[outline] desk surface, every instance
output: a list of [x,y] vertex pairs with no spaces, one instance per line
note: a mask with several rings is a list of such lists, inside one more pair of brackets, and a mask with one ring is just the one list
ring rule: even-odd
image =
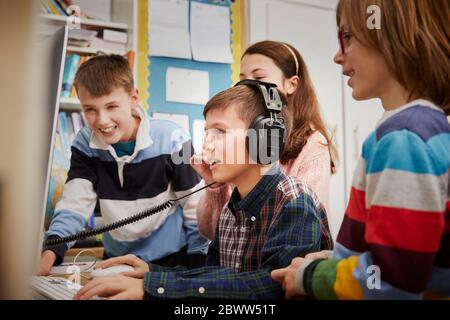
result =
[[[73,257],[77,255],[77,254],[81,252],[80,256],[78,257],[85,256],[94,256],[99,259],[103,259],[104,249],[103,247],[93,247],[91,248],[72,248],[67,251],[65,257]],[[81,251],[86,251],[84,252]]]
[[[85,262],[94,261],[94,259],[102,260],[103,256],[104,248],[102,247],[93,247],[91,248],[72,248],[67,251],[64,260],[65,263],[71,263],[78,254],[81,254],[77,258],[77,262]],[[81,272],[80,283],[83,286],[90,281],[89,277],[90,273],[89,272],[85,273]],[[68,274],[64,275],[57,275],[58,277],[62,277],[67,279],[73,275]]]

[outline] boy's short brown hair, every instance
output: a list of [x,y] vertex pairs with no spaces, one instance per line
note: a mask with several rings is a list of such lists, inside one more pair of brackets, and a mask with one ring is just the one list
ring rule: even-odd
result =
[[89,59],[80,66],[75,77],[74,84],[77,91],[83,86],[93,97],[98,97],[110,94],[115,89],[121,87],[128,93],[131,93],[134,87],[134,81],[132,72],[126,59],[119,55],[111,54],[113,55],[100,55]]
[[[203,115],[206,119],[206,114],[211,110],[220,108],[225,109],[232,105],[236,106],[237,116],[249,126],[256,117],[266,112],[264,99],[260,93],[254,88],[244,85],[239,85],[220,92],[208,101],[204,108]],[[284,105],[286,105],[286,100],[284,95],[278,90],[281,99]],[[284,116],[284,112],[282,112],[282,116]],[[284,111],[287,108],[283,108]]]

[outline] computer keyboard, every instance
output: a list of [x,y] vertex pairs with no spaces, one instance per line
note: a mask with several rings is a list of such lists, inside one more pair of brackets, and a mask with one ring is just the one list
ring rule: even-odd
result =
[[[74,296],[81,287],[81,285],[75,283],[63,278],[59,277],[35,276],[31,276],[31,283],[32,295],[35,299],[42,300],[72,300]],[[102,300],[104,298],[97,297],[93,297],[94,300],[100,299]]]
[[63,278],[59,277],[32,276],[31,281],[32,297],[39,299],[62,300],[72,300],[77,291],[82,287],[80,285]]

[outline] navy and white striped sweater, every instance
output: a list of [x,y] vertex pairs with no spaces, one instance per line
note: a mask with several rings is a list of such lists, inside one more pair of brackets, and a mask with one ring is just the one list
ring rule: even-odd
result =
[[[56,206],[54,215],[46,237],[62,237],[79,232],[86,226],[98,199],[102,216],[105,224],[117,221],[172,199],[180,197],[203,186],[203,182],[189,164],[189,152],[193,151],[189,135],[175,123],[163,120],[149,119],[143,108],[139,107],[135,111],[141,120],[136,139],[135,152],[130,156],[118,157],[113,147],[105,143],[87,128],[82,129],[78,134],[72,146],[71,165],[62,197]],[[150,217],[105,234],[103,238],[105,253],[110,256],[116,256],[132,253],[147,261],[154,261],[177,252],[187,244],[189,254],[206,254],[208,243],[198,232],[196,217],[196,206],[202,192],[181,200],[180,203]],[[58,261],[62,261],[65,252],[72,244],[50,248],[58,255]],[[183,163],[177,164],[171,159],[180,160],[184,158]]]

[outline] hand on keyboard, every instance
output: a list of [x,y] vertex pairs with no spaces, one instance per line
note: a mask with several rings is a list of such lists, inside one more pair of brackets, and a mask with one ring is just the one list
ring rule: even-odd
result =
[[[82,286],[76,283],[61,277],[36,276],[32,276],[31,281],[32,296],[37,299],[62,300],[72,300],[76,293],[80,290]],[[101,298],[95,297],[92,299],[99,299]]]

